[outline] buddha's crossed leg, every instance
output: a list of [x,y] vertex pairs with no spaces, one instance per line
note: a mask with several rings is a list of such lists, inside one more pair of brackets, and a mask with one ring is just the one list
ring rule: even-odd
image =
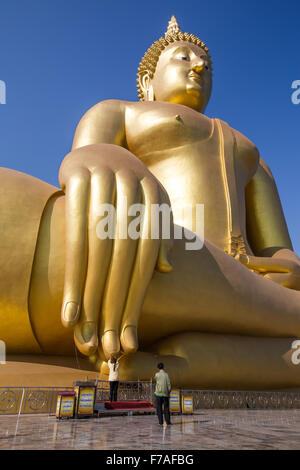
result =
[[[175,241],[173,255],[174,271],[165,277],[156,273],[149,288],[144,305],[139,330],[140,348],[143,352],[121,358],[121,377],[128,380],[137,378],[145,380],[153,375],[157,362],[163,361],[172,377],[174,385],[214,388],[260,388],[295,387],[300,385],[300,368],[290,360],[293,353],[292,344],[296,337],[300,337],[300,292],[282,287],[250,271],[234,259],[208,242],[200,252],[184,251],[184,241]],[[102,364],[101,370],[105,375],[106,365]]]
[[211,243],[206,241],[204,247],[198,251],[186,251],[184,240],[175,240],[172,258],[174,271],[165,276],[156,271],[148,288],[140,319],[134,319],[135,324],[139,325],[139,336],[140,350],[145,350],[160,340],[182,332],[205,332],[221,334],[240,335],[252,337],[289,338],[286,344],[290,345],[293,338],[300,336],[300,292],[282,287],[278,284],[251,271],[236,260]]
[[[174,335],[153,345],[147,352],[140,352],[120,358],[120,380],[150,380],[154,375],[158,363],[163,362],[166,370],[170,376],[173,388],[180,387],[185,388],[230,389],[234,390],[253,389],[270,389],[300,387],[300,366],[292,360],[293,354],[298,360],[299,350],[292,349],[293,338],[268,338],[233,335],[187,332]],[[100,364],[101,377],[106,378],[108,371],[107,363]]]
[[[166,275],[155,272],[148,289],[138,328],[140,351],[155,351],[148,354],[138,353],[122,360],[124,365],[123,372],[129,378],[147,375],[155,364],[158,354],[171,355],[174,373],[181,371],[180,376],[186,379],[192,376],[194,368],[203,356],[201,345],[205,344],[206,356],[220,366],[220,371],[232,370],[240,354],[244,357],[242,370],[238,368],[236,374],[242,374],[250,368],[250,359],[252,364],[260,364],[267,384],[270,369],[264,360],[272,350],[274,364],[281,361],[282,352],[289,349],[293,338],[300,336],[300,293],[280,286],[252,272],[218,248],[207,242],[201,251],[185,251],[184,240],[175,240],[172,254],[173,272]],[[37,250],[30,297],[34,300],[37,290],[43,302],[43,310],[31,301],[31,318],[38,339],[45,338],[41,343],[45,352],[51,353],[53,347],[48,344],[50,330],[56,348],[69,333],[60,324],[60,309],[62,297],[64,246],[62,231],[57,229],[63,219],[64,205],[63,198],[58,198],[49,215],[49,226],[43,240],[40,238],[41,250]],[[286,366],[292,381],[288,384],[284,373],[275,367],[275,375],[282,378],[287,387],[296,382],[297,374],[290,362]],[[39,252],[49,252],[50,256],[45,263],[39,263]],[[186,353],[187,347],[191,342],[191,337],[182,334],[192,331],[194,347]],[[144,367],[132,366],[143,357]],[[217,334],[218,348],[211,333]],[[227,369],[219,361],[220,356],[227,365]],[[227,379],[232,374],[225,373]]]
[[155,273],[148,289],[139,326],[140,344],[146,346],[171,334],[188,331],[236,334],[251,336],[276,337],[291,337],[300,336],[300,292],[283,287],[251,271],[222,250],[207,241],[200,251],[185,251],[185,240],[175,240],[171,259],[174,267],[173,271],[166,276]]

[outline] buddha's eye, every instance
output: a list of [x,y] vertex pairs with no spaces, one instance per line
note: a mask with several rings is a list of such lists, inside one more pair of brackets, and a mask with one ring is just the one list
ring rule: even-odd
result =
[[188,56],[178,56],[178,59],[188,61],[190,60]]

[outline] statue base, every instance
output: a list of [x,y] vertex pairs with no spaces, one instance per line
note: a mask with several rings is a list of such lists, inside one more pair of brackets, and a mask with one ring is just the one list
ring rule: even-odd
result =
[[72,387],[75,381],[85,381],[87,376],[90,381],[99,378],[99,374],[93,369],[93,365],[87,360],[81,357],[39,356],[21,355],[23,356],[7,356],[5,364],[0,364],[0,387]]

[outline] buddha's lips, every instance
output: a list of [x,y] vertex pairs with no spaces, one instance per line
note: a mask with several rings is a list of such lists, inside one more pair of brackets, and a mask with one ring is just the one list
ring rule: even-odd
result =
[[191,78],[196,81],[199,82],[203,81],[202,80],[201,74],[200,76],[198,73],[197,73],[193,71],[188,74],[189,78]]

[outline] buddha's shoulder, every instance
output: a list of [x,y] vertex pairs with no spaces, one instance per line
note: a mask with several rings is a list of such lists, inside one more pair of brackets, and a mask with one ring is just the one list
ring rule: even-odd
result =
[[249,171],[249,174],[252,175],[255,173],[258,167],[260,159],[259,152],[255,144],[247,137],[224,121],[220,121],[227,131],[229,135],[233,136],[233,142],[235,149],[235,154],[237,158],[245,164]]
[[124,113],[126,109],[131,103],[129,102],[124,101],[115,99],[107,99],[109,100],[104,100],[99,102],[87,110],[84,116],[91,116],[100,115],[111,113],[116,114],[120,114]]
[[85,112],[81,118],[77,127],[78,129],[92,126],[101,127],[105,125],[106,127],[109,126],[113,128],[120,128],[124,127],[125,119],[125,115],[126,109],[130,104],[130,102],[114,99],[110,99],[108,100],[104,100],[99,102],[90,108]]
[[248,158],[257,162],[259,161],[259,153],[258,149],[254,143],[247,137],[236,129],[230,126],[228,123],[224,122],[224,123],[231,131],[233,135],[236,147],[238,154],[246,158],[248,157]]

